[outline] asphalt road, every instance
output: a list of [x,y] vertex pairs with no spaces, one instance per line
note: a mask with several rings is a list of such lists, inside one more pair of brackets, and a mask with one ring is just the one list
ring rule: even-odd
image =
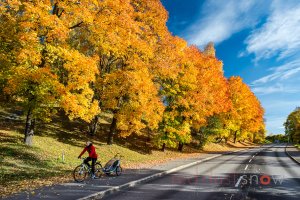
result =
[[104,198],[111,200],[135,200],[178,199],[188,200],[197,199],[206,199],[210,200],[217,199],[240,200],[246,199],[265,200],[271,200],[300,199],[300,166],[293,161],[285,154],[284,149],[285,145],[276,145],[272,147],[266,147],[251,149],[246,152],[240,152],[229,155],[225,155],[220,157],[160,178],[139,186],[110,195]]

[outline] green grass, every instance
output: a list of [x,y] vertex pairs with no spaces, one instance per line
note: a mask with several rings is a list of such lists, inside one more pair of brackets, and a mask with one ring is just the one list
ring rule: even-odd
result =
[[295,146],[299,149],[300,149],[300,144],[296,144]]
[[[30,186],[38,186],[59,181],[53,177],[61,177],[61,181],[68,181],[72,179],[71,173],[74,168],[82,162],[77,158],[84,146],[86,141],[92,139],[77,128],[72,128],[64,129],[58,122],[53,124],[41,125],[37,128],[36,134],[33,139],[33,146],[30,147],[23,144],[23,134],[19,131],[14,130],[21,130],[22,126],[16,126],[10,127],[10,125],[0,128],[0,152],[0,189],[5,195],[19,191],[22,189],[26,189]],[[191,156],[191,153],[181,153],[174,151],[170,151],[162,152],[154,149],[150,155],[142,151],[132,150],[126,147],[127,143],[120,145],[106,145],[99,135],[92,140],[96,147],[97,152],[99,156],[99,160],[104,164],[109,160],[117,153],[121,153],[124,157],[122,164],[124,168],[140,168],[149,166],[175,158]],[[133,143],[139,143],[134,138]],[[64,160],[61,158],[64,154]]]
[[[169,160],[186,157],[198,156],[201,151],[188,146],[184,146],[184,153],[177,152],[176,150],[168,150],[164,152],[158,150],[146,144],[148,139],[141,137],[132,137],[128,139],[116,138],[116,144],[112,145],[106,145],[104,137],[109,126],[111,115],[104,113],[100,121],[102,129],[99,129],[98,134],[92,138],[86,134],[88,125],[78,121],[70,122],[66,117],[58,116],[50,123],[37,123],[36,132],[33,139],[33,146],[30,147],[23,144],[24,137],[22,133],[24,126],[23,121],[4,123],[0,123],[0,186],[1,196],[7,195],[24,190],[33,189],[40,186],[55,183],[64,182],[72,180],[71,171],[82,162],[77,158],[84,147],[86,141],[91,140],[96,147],[96,150],[99,156],[99,160],[104,164],[109,160],[117,153],[121,153],[124,157],[122,164],[123,168],[136,169],[150,167]],[[207,151],[227,151],[234,148],[223,144],[208,144],[205,149]],[[9,115],[9,112],[0,109],[1,116]],[[64,154],[64,160],[61,158]],[[2,121],[6,118],[0,119]]]

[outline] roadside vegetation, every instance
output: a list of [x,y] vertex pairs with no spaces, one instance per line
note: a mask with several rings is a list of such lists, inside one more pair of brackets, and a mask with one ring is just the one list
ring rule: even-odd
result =
[[225,78],[222,62],[217,58],[213,43],[210,43],[202,50],[171,34],[166,25],[168,14],[159,0],[150,1],[146,0],[62,1],[30,1],[13,0],[0,2],[0,55],[1,155],[1,182],[4,188],[8,187],[13,180],[16,185],[21,182],[31,186],[26,181],[39,178],[43,180],[57,175],[64,174],[78,164],[77,155],[86,140],[93,140],[97,147],[103,162],[107,160],[116,152],[120,152],[126,156],[125,166],[132,169],[140,163],[157,163],[163,160],[211,149],[207,147],[225,150],[235,146],[263,142],[265,137],[264,110],[256,96],[240,77]]
[[300,109],[298,106],[294,111],[289,114],[287,118],[285,123],[284,124],[285,128],[285,132],[287,139],[291,142],[295,144],[299,147],[300,143]]
[[286,135],[282,134],[277,134],[275,135],[270,135],[266,136],[266,137],[265,139],[271,143],[279,142],[282,143],[287,143],[288,141],[288,137]]

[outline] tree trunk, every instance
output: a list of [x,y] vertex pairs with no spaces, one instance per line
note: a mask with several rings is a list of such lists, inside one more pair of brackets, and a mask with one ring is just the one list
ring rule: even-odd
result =
[[180,142],[179,141],[178,147],[178,151],[182,152],[183,150],[184,143]]
[[199,135],[200,133],[199,138],[199,148],[202,149],[203,149],[204,145],[204,136],[203,132],[199,131]]
[[151,132],[150,128],[148,128],[147,135],[147,142],[150,142],[151,140]]
[[164,153],[166,145],[164,142],[163,145],[161,149]]
[[234,143],[236,143],[237,137],[237,131],[235,131],[234,136]]
[[117,119],[116,119],[114,115],[110,128],[110,129],[107,140],[107,144],[110,145],[114,144],[113,143],[113,138],[115,134],[116,130]]
[[24,134],[24,143],[27,145],[32,146],[32,142],[34,134],[35,121],[36,120],[32,119],[32,111],[30,107],[27,113],[26,120],[26,122]]
[[220,138],[216,138],[216,141],[213,143],[217,143],[217,144],[222,142],[223,138],[222,137]]
[[89,126],[89,132],[90,136],[94,136],[96,134],[97,128],[99,117],[100,116],[95,116],[93,120],[91,122]]

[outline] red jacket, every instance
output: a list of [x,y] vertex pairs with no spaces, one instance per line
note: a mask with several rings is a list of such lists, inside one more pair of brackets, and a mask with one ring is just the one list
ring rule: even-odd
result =
[[89,157],[93,158],[97,158],[97,153],[96,155],[95,147],[92,145],[85,147],[79,156],[80,158],[87,150],[89,154]]

